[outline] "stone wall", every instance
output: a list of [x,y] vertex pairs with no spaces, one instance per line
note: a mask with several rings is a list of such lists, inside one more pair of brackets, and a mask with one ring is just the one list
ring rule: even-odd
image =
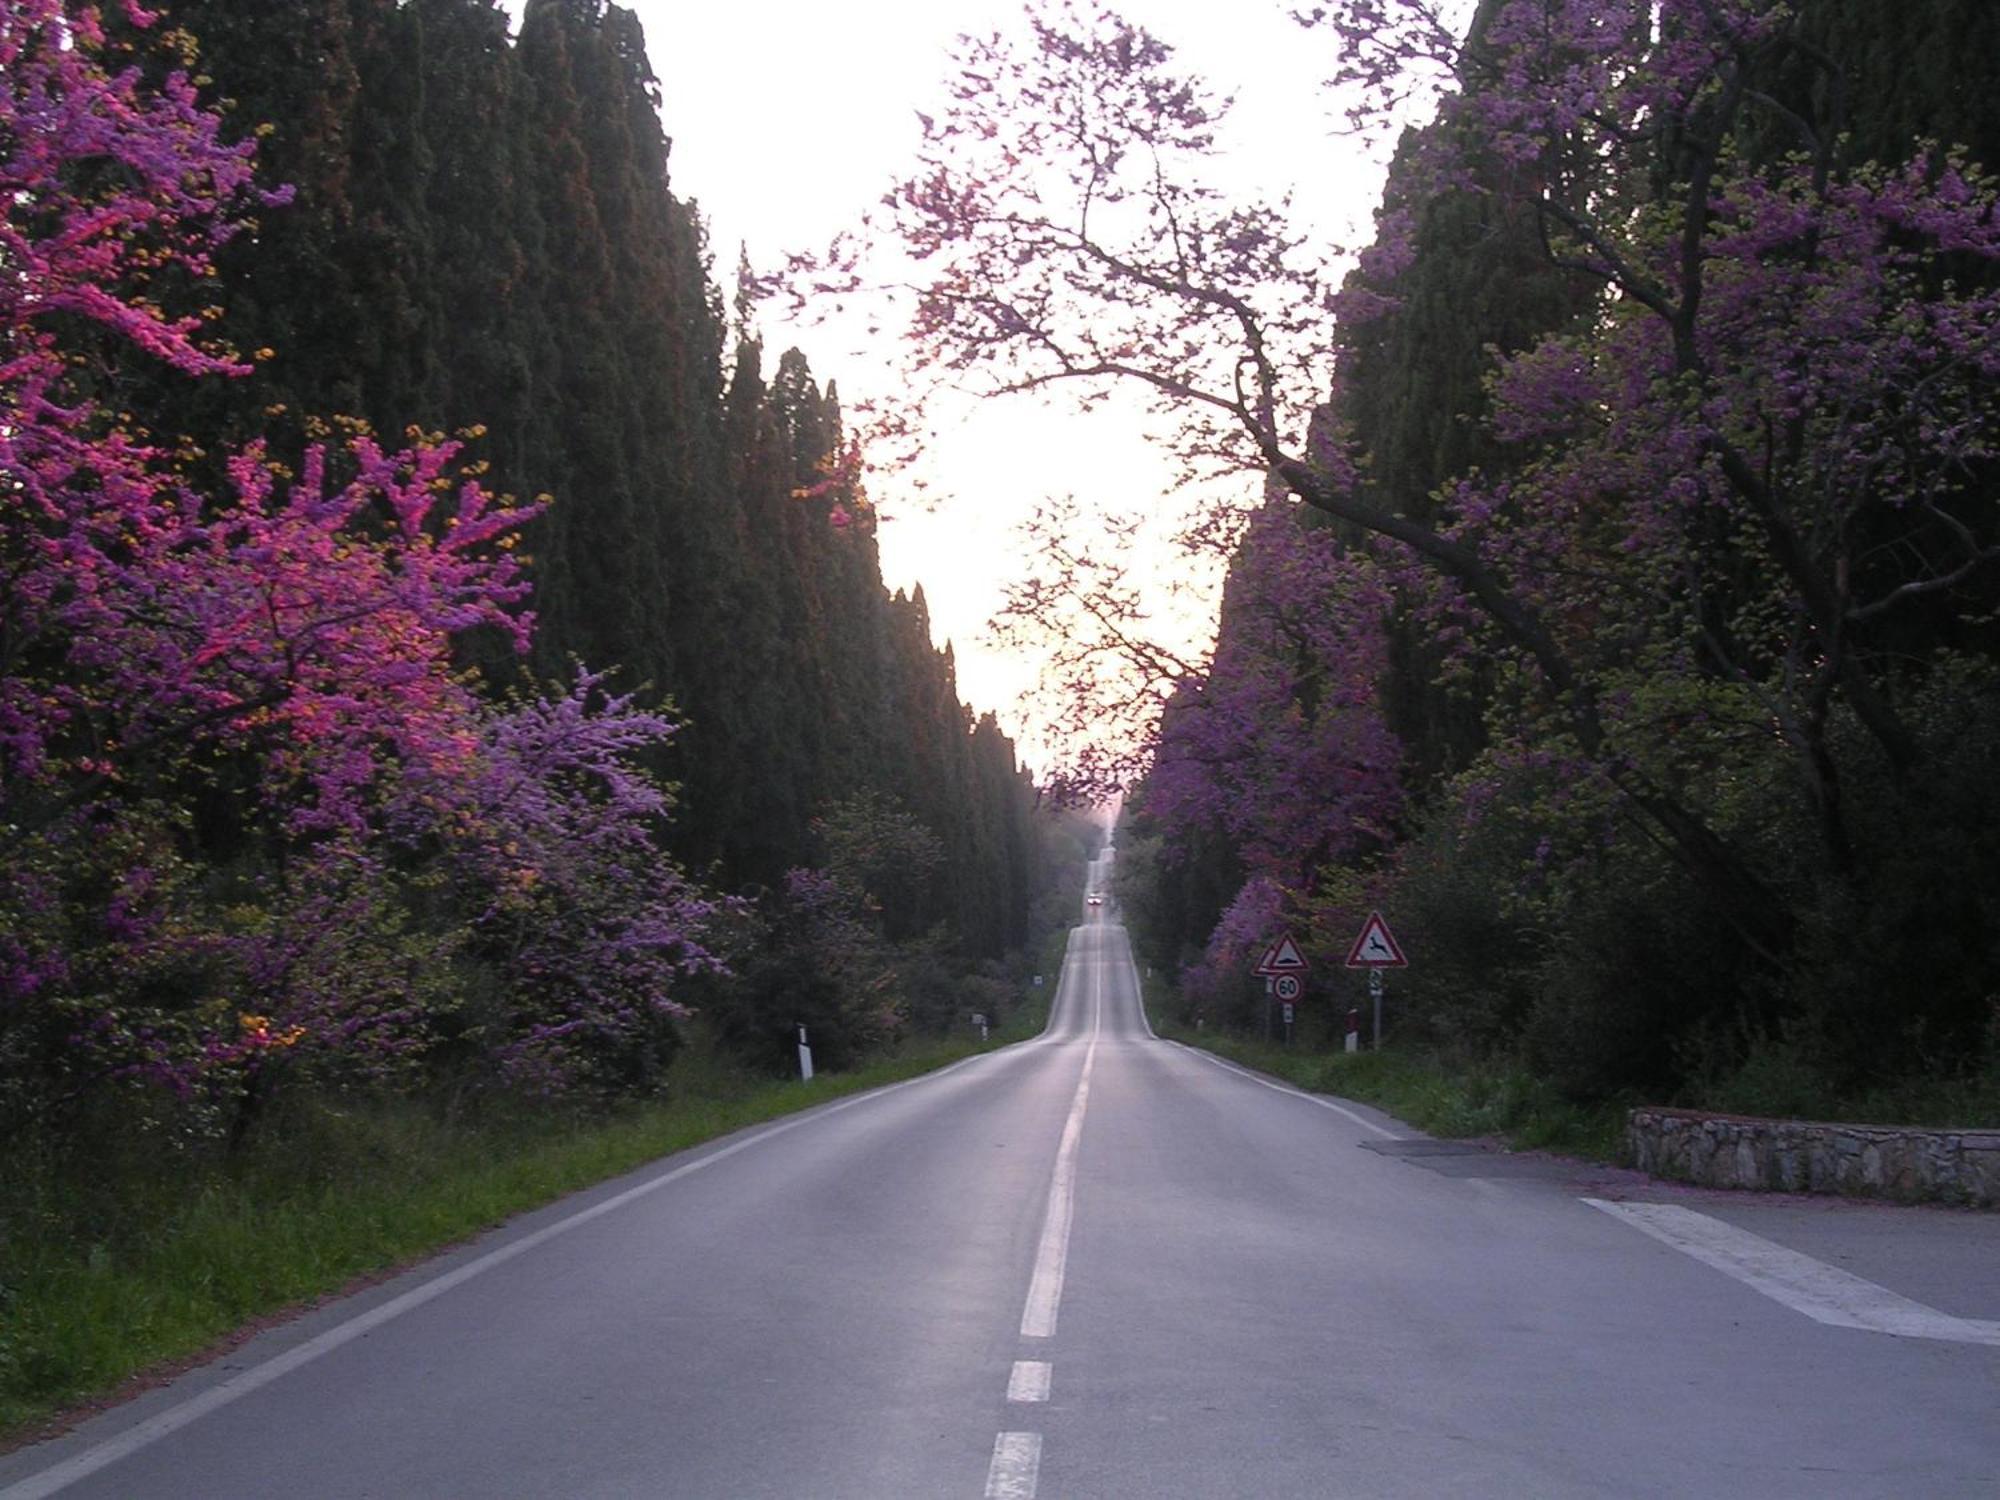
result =
[[1629,1113],[1628,1141],[1634,1165],[1652,1175],[1713,1187],[1876,1196],[1905,1201],[1937,1201],[2000,1208],[2000,1130],[1945,1130],[1765,1119],[1643,1107]]

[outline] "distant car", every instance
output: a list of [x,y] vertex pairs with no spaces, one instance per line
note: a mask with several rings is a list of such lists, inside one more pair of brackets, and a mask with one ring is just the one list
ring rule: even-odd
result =
[[1087,896],[1087,904],[1092,907],[1101,906],[1104,898],[1101,894],[1092,893]]

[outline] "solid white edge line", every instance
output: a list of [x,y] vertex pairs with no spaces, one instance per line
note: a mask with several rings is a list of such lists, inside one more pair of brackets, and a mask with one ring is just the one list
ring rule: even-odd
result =
[[1087,929],[1081,924],[1069,929],[1065,941],[1063,964],[1057,975],[1050,1001],[1050,1007],[1044,1029],[1029,1045],[1042,1045],[1057,1044],[1068,1039],[1056,1033],[1056,1024],[1064,1008],[1063,1002],[1067,987],[1071,984],[1069,958],[1077,936]]
[[1023,1360],[1014,1362],[1010,1372],[1006,1400],[1017,1403],[1035,1403],[1048,1401],[1052,1383],[1052,1362]]
[[1102,1011],[1102,955],[1092,954],[1093,1014],[1091,1035],[1078,1085],[1061,1135],[1032,1276],[1020,1324],[1021,1337],[1045,1338],[1054,1336],[1066,1272],[1066,1261],[1074,1210],[1077,1158],[1101,1027]]
[[984,1494],[986,1500],[1034,1500],[1037,1488],[1042,1441],[1040,1433],[1002,1431],[996,1438]]
[[142,1449],[513,1258],[764,1141],[839,1111],[939,1077],[998,1054],[1001,1049],[972,1056],[932,1072],[866,1091],[787,1119],[624,1191],[463,1264],[217,1384],[96,1445],[0,1490],[0,1500],[41,1500]]
[[1249,1081],[1326,1109],[1386,1139],[1405,1139],[1396,1133],[1329,1099],[1257,1075],[1200,1048],[1177,1042],[1169,1043]]
[[1585,1197],[1582,1202],[1697,1260],[1789,1308],[1823,1324],[1899,1336],[2000,1347],[2000,1321],[1958,1318],[1917,1302],[1870,1281],[1715,1218],[1679,1205],[1609,1201]]
[[1154,1040],[1159,1039],[1151,1026],[1145,1003],[1145,994],[1130,947],[1129,935],[1121,925],[1118,930],[1123,962],[1131,976],[1138,1016],[1146,1038]]

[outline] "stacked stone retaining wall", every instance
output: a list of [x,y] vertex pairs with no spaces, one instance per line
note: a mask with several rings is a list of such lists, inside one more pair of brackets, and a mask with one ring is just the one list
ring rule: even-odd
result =
[[1765,1119],[1659,1108],[1639,1108],[1630,1112],[1627,1137],[1635,1166],[1653,1175],[1712,1187],[1874,1196],[1906,1201],[1937,1201],[2000,1208],[2000,1130],[1946,1130]]

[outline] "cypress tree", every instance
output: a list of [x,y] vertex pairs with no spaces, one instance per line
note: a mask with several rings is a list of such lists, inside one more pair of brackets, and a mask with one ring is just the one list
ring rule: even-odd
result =
[[[1026,932],[1033,795],[996,723],[975,727],[957,697],[951,655],[932,646],[923,600],[887,596],[871,526],[833,524],[835,507],[863,516],[852,493],[815,491],[844,440],[837,392],[790,350],[767,377],[755,342],[739,345],[724,383],[724,319],[697,213],[672,193],[654,79],[636,17],[606,0],[528,0],[516,39],[498,0],[181,0],[177,7],[243,134],[270,123],[261,156],[266,181],[293,183],[297,199],[230,248],[217,301],[230,309],[220,331],[246,350],[273,349],[254,380],[159,390],[175,426],[222,444],[266,434],[280,447],[302,441],[301,418],[339,414],[366,419],[394,443],[406,426],[449,433],[484,428],[468,457],[487,460],[489,489],[555,501],[524,537],[537,595],[536,674],[565,677],[577,658],[674,703],[686,726],[652,767],[681,785],[676,852],[729,885],[770,886],[811,855],[810,820],[837,801],[867,791],[900,800],[949,846],[953,873],[927,894],[926,922],[951,921],[968,952],[994,953]],[[511,657],[475,649],[471,657],[497,682],[513,674]]]
[[[1405,134],[1390,168],[1380,217],[1385,225],[1407,219],[1412,251],[1407,264],[1387,278],[1356,272],[1347,285],[1390,299],[1388,310],[1371,319],[1348,322],[1341,330],[1339,410],[1367,457],[1366,478],[1386,508],[1430,523],[1438,518],[1436,491],[1455,475],[1504,469],[1511,457],[1486,431],[1485,381],[1501,356],[1518,352],[1575,317],[1594,295],[1593,286],[1550,265],[1532,212],[1495,163],[1484,161],[1479,189],[1433,193],[1425,184],[1424,157],[1433,134],[1455,135],[1460,129],[1449,119]],[[1390,670],[1384,689],[1384,713],[1409,752],[1414,783],[1419,786],[1466,763],[1484,741],[1479,693],[1442,685],[1444,654],[1430,630],[1399,617],[1390,630]]]

